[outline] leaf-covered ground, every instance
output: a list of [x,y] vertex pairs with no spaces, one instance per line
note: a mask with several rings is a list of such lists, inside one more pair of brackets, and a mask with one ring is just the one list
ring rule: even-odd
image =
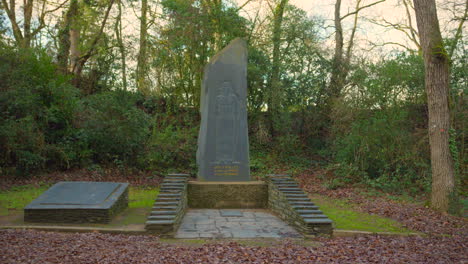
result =
[[[466,227],[466,219],[439,213],[423,206],[412,203],[394,201],[383,196],[371,197],[362,194],[360,190],[353,188],[341,188],[335,191],[324,188],[319,178],[310,172],[298,176],[299,183],[309,192],[347,200],[357,206],[353,208],[363,212],[392,218],[402,223],[410,229],[425,233],[423,236],[368,236],[329,238],[317,238],[313,246],[288,240],[269,246],[257,246],[253,243],[241,243],[230,241],[212,241],[199,245],[170,244],[160,240],[154,236],[134,236],[93,233],[79,234],[13,230],[0,230],[0,263],[212,263],[468,263],[468,233]],[[51,175],[50,180],[77,180],[122,180],[123,175],[118,175],[108,178],[95,173],[80,172],[72,174]],[[157,185],[161,180],[148,174],[126,180],[138,185]],[[20,183],[23,184],[38,184],[38,179]]]
[[400,222],[409,229],[429,234],[463,235],[468,237],[467,223],[467,219],[437,212],[418,204],[393,200],[389,199],[384,196],[378,197],[371,197],[363,195],[361,190],[350,187],[340,188],[335,190],[331,190],[324,187],[320,179],[314,173],[308,172],[296,177],[302,188],[309,193],[325,195],[332,198],[346,199],[351,203],[357,205],[354,209],[367,213],[387,217]]
[[149,236],[112,235],[96,233],[54,233],[34,231],[24,231],[2,230],[0,234],[0,263],[177,263],[464,263],[468,262],[466,242],[461,236],[395,237],[367,236],[327,239],[323,237],[319,246],[303,246],[290,241],[285,241],[273,247],[249,246],[242,245],[236,242],[216,241],[196,246],[176,245],[160,242],[157,237]]

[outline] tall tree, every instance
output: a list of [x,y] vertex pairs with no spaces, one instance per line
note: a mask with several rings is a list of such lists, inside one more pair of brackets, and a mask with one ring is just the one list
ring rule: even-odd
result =
[[417,24],[421,44],[424,57],[425,69],[425,86],[427,97],[429,114],[428,119],[429,140],[430,144],[432,177],[432,185],[431,204],[434,209],[446,212],[449,210],[455,194],[455,186],[453,161],[449,146],[450,113],[448,100],[449,86],[449,58],[444,46],[443,40],[440,31],[436,7],[435,0],[414,0]]
[[147,17],[148,13],[148,0],[142,0],[141,3],[140,26],[140,30],[139,51],[137,61],[136,78],[137,86],[138,90],[145,94],[149,93],[149,87],[148,82],[146,76],[148,68],[147,65],[147,51],[148,29]]
[[276,131],[276,127],[275,122],[277,122],[279,117],[281,93],[280,88],[281,88],[280,81],[280,50],[281,42],[282,26],[283,16],[288,0],[280,0],[274,8],[272,6],[273,16],[273,28],[272,41],[273,45],[272,60],[272,68],[270,78],[270,92],[268,98],[268,114],[269,118],[270,134],[275,138]]
[[[22,14],[19,19],[16,13],[17,9],[16,4],[16,0],[10,0],[9,3],[5,0],[1,0],[2,6],[6,13],[9,19],[14,38],[17,44],[21,48],[29,48],[33,39],[46,25],[45,19],[46,15],[54,12],[58,10],[64,6],[69,0],[65,0],[61,3],[54,5],[48,4],[46,0],[36,0],[38,4],[40,4],[39,10],[38,23],[33,23],[33,8],[35,4],[35,0],[24,0],[23,3],[22,10],[23,10]],[[35,28],[33,28],[33,24],[37,24]],[[48,10],[47,7],[52,7]],[[21,21],[22,23],[22,30],[21,27]]]
[[126,51],[122,36],[122,0],[118,0],[118,14],[116,20],[115,26],[115,30],[116,38],[121,56],[122,78],[122,82],[124,90],[127,90],[127,83],[126,62]]
[[[359,12],[364,9],[385,1],[383,0],[376,1],[366,5],[362,5],[362,0],[356,0],[355,10],[341,17],[341,0],[336,0],[335,5],[334,14],[335,36],[335,49],[332,61],[332,72],[328,90],[329,101],[337,97],[341,94],[341,91],[345,85],[347,75],[348,75],[355,35],[358,23]],[[344,54],[344,39],[342,21],[349,16],[354,16],[353,27],[347,43],[346,52]]]

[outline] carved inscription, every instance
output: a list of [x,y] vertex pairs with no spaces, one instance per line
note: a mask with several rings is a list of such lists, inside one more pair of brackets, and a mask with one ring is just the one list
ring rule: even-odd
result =
[[215,140],[216,152],[216,163],[221,164],[229,164],[235,161],[235,154],[237,142],[237,131],[236,126],[239,122],[239,103],[237,97],[233,91],[231,83],[227,81],[224,81],[219,89],[218,95],[216,98],[216,136]]
[[214,166],[213,167],[213,174],[216,176],[235,176],[239,174],[239,165],[216,165]]

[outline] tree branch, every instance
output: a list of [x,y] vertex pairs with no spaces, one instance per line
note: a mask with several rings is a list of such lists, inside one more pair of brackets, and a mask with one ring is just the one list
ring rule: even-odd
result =
[[386,1],[387,0],[381,0],[377,1],[373,3],[360,7],[354,11],[345,15],[340,18],[340,20],[344,20],[347,17],[358,13],[362,10],[364,9],[375,5]]
[[454,52],[456,48],[458,42],[461,37],[464,23],[467,19],[468,15],[468,0],[466,0],[465,5],[465,9],[463,17],[461,19],[456,32],[454,36],[454,39],[452,44],[449,49],[449,58],[452,58]]
[[103,33],[104,28],[106,24],[110,11],[115,1],[116,0],[111,0],[109,5],[105,14],[105,16],[101,24],[100,29],[98,33],[93,40],[91,45],[89,49],[84,55],[80,57],[80,60],[82,60],[86,61],[92,54],[100,38]]

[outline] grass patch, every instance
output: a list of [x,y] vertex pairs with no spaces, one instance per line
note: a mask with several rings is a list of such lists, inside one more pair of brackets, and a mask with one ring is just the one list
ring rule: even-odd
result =
[[8,210],[13,209],[17,210],[22,209],[32,201],[40,195],[50,187],[50,185],[42,185],[38,187],[31,185],[26,185],[20,186],[13,187],[7,191],[0,192],[0,216],[8,215]]
[[329,218],[334,221],[335,228],[339,229],[376,232],[410,233],[412,231],[405,228],[399,222],[392,219],[360,212],[353,210],[353,205],[342,199],[333,199],[313,194],[312,199]]
[[129,208],[151,208],[155,201],[155,200],[159,193],[159,188],[146,188],[134,187],[130,187],[129,194]]
[[[42,185],[38,187],[31,185],[25,185],[23,186],[19,186],[13,187],[9,190],[0,192],[0,216],[6,216],[9,214],[9,210],[21,210],[27,205],[39,196],[48,189],[51,185]],[[130,187],[129,192],[129,208],[151,208],[156,198],[159,193],[159,188],[152,188]]]

